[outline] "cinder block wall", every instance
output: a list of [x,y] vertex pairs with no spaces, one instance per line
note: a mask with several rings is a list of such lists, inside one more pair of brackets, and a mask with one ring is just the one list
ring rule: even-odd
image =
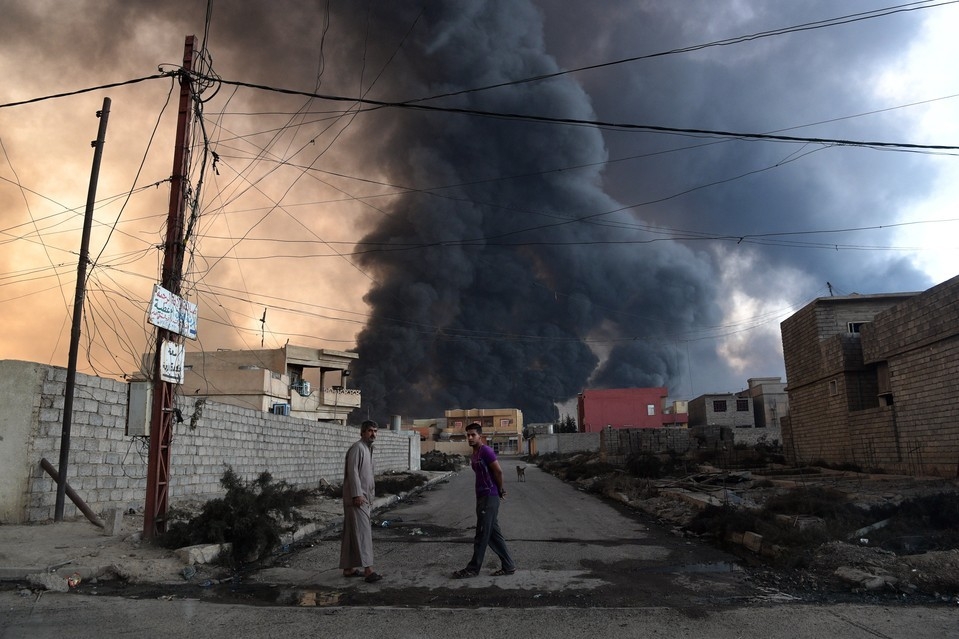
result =
[[[175,426],[171,448],[170,505],[182,500],[205,500],[224,494],[219,481],[227,464],[243,479],[252,479],[266,470],[275,478],[302,487],[315,487],[321,479],[337,485],[342,481],[344,451],[359,438],[358,428],[327,424],[258,412],[222,404],[206,403],[193,430],[189,418],[195,408],[191,400],[179,403],[186,420]],[[0,401],[28,408],[12,412],[17,417],[3,420],[3,438],[16,446],[15,460],[0,479],[0,523],[15,523],[48,520],[54,516],[56,484],[38,465],[42,457],[58,468],[66,374],[66,369],[25,362],[0,361]],[[112,508],[141,508],[145,502],[148,438],[126,436],[127,383],[85,375],[77,375],[67,478],[70,485],[95,513]],[[419,469],[419,437],[415,433],[380,430],[374,452],[376,471]],[[68,498],[63,513],[69,519],[80,514]]]
[[623,463],[629,455],[647,453],[654,454],[672,452],[679,454],[687,452],[690,447],[690,431],[686,428],[663,427],[663,428],[627,429],[604,429],[601,434],[601,452],[609,463]]
[[594,432],[592,433],[570,433],[538,434],[535,439],[535,450],[537,454],[546,454],[551,453],[568,454],[580,452],[596,452],[600,450],[600,433]]
[[911,474],[934,474],[951,477],[959,476],[959,411],[955,410],[959,393],[959,277],[955,277],[903,303],[879,313],[871,324],[863,326],[862,335],[863,356],[866,363],[885,362],[888,367],[891,405],[882,407],[885,426],[870,442],[881,452],[888,468]]
[[[859,372],[863,369],[858,337],[844,333],[844,320],[830,304],[821,307],[812,303],[784,321],[781,326],[787,376],[789,380],[790,424],[790,439],[785,449],[787,457],[793,463],[824,461],[830,463],[854,462],[848,420],[850,404],[864,395]],[[868,310],[875,313],[875,309],[870,303]]]

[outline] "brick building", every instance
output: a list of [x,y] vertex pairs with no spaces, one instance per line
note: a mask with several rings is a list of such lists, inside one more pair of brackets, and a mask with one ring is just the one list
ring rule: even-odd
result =
[[795,463],[821,461],[834,464],[851,463],[866,469],[880,469],[891,472],[956,476],[959,465],[959,416],[955,405],[959,390],[959,276],[921,293],[833,297],[817,299],[781,323],[790,408],[789,418],[783,420],[783,437],[787,456]]

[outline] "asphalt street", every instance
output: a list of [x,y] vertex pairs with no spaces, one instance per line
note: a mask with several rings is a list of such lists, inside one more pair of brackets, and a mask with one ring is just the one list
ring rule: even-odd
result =
[[508,493],[500,508],[500,524],[518,568],[514,575],[497,577],[490,574],[501,566],[497,557],[488,551],[482,575],[469,579],[452,579],[452,572],[466,565],[471,555],[475,521],[474,474],[467,468],[418,496],[380,515],[388,524],[374,526],[375,569],[386,577],[375,585],[341,577],[338,565],[339,541],[335,534],[295,551],[275,567],[260,571],[226,596],[253,599],[285,589],[312,589],[319,593],[337,591],[344,603],[355,605],[456,606],[584,606],[595,607],[666,606],[680,609],[725,606],[739,603],[780,601],[785,594],[760,590],[751,583],[735,558],[710,546],[680,537],[632,512],[577,489],[528,464],[525,482],[519,482],[514,468],[522,462],[507,458],[502,459]]
[[959,637],[959,611],[955,607],[801,603],[787,596],[755,585],[731,556],[662,528],[633,513],[577,490],[529,465],[526,482],[516,482],[516,461],[504,458],[509,494],[501,509],[501,523],[519,568],[513,576],[491,577],[499,562],[489,555],[482,576],[463,580],[451,579],[452,571],[465,565],[471,553],[474,518],[473,476],[468,468],[427,491],[380,514],[374,536],[377,567],[386,577],[375,585],[341,577],[337,566],[339,541],[335,534],[298,544],[274,565],[212,588],[122,590],[108,597],[105,583],[82,592],[47,593],[24,590],[0,590],[0,639],[61,637],[190,636],[195,638],[332,636],[345,638],[394,637],[639,637],[728,639],[733,637],[796,638],[848,637],[853,639]]

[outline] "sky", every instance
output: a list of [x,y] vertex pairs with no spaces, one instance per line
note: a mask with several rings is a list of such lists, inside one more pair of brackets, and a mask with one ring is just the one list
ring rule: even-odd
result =
[[0,243],[0,357],[67,366],[82,223],[101,108],[109,96],[110,110],[93,215],[78,370],[116,379],[136,373],[155,336],[145,311],[162,262],[179,88],[171,74],[181,66],[186,35],[197,38],[188,238],[181,293],[199,306],[198,338],[187,350],[277,348],[289,344],[359,352],[349,383],[363,391],[362,417],[434,417],[449,408],[520,407],[528,422],[552,421],[582,389],[664,385],[673,400],[744,389],[750,377],[784,376],[779,322],[819,296],[923,290],[959,274],[959,160],[959,148],[958,3],[952,2],[713,0],[579,3],[557,0],[423,2],[79,1],[70,3],[0,0]]

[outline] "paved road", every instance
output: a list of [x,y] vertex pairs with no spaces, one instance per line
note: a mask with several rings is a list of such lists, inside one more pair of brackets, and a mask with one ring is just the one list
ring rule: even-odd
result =
[[[771,600],[785,595],[758,591],[730,556],[706,545],[692,543],[613,505],[580,491],[533,466],[527,466],[525,483],[516,481],[516,459],[501,459],[507,478],[508,497],[501,506],[500,521],[519,569],[513,576],[494,577],[489,574],[499,567],[498,559],[489,552],[483,572],[477,579],[451,580],[450,573],[466,565],[471,555],[475,516],[472,473],[468,468],[415,499],[379,516],[390,520],[390,526],[374,528],[374,545],[378,570],[387,577],[374,586],[341,577],[337,566],[339,543],[333,535],[311,548],[300,548],[280,566],[257,573],[252,582],[269,586],[268,593],[277,593],[276,585],[323,591],[342,591],[345,603],[369,605],[606,606],[667,606],[681,609]],[[263,591],[250,585],[249,594],[253,599]]]
[[0,639],[38,639],[140,637],[188,637],[192,639],[326,637],[341,639],[389,638],[504,639],[549,637],[553,639],[605,638],[710,639],[819,639],[839,637],[846,639],[945,639],[959,637],[959,612],[948,606],[895,608],[855,605],[784,605],[703,611],[698,614],[667,608],[500,608],[266,607],[216,604],[194,600],[144,600],[64,594],[43,596],[39,601],[0,591]]
[[587,637],[731,638],[796,639],[839,637],[855,639],[959,637],[959,613],[954,606],[816,605],[777,601],[778,593],[756,589],[726,554],[684,540],[529,467],[527,483],[515,483],[515,460],[502,460],[511,481],[501,520],[520,568],[514,576],[495,578],[487,574],[498,566],[491,556],[481,577],[467,580],[451,580],[448,573],[463,566],[470,556],[473,520],[472,474],[468,470],[409,503],[382,514],[395,523],[375,531],[374,542],[384,580],[374,585],[341,578],[337,565],[338,540],[334,537],[297,549],[278,566],[247,576],[241,583],[200,590],[126,592],[124,596],[63,593],[0,592],[0,639],[20,638],[189,636],[193,638],[330,636],[342,638],[469,637],[550,637],[556,639]]

